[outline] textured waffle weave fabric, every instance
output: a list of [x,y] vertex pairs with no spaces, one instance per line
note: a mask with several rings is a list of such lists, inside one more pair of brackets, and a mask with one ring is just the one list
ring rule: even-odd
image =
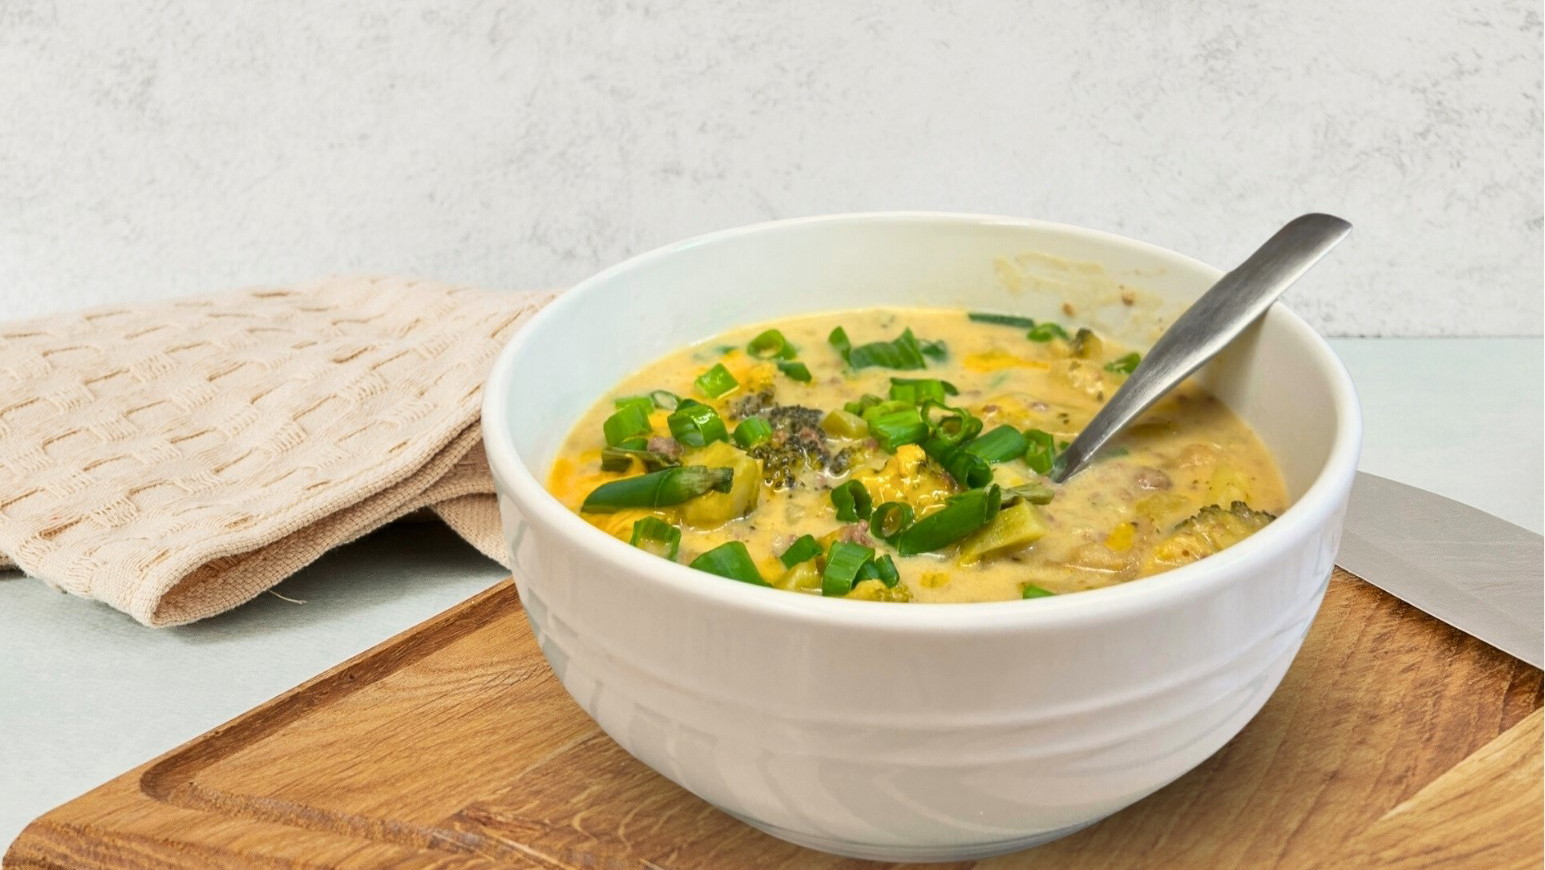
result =
[[398,279],[347,278],[284,289],[259,289],[137,306],[115,307],[0,325],[0,566],[14,565],[66,592],[106,602],[150,626],[176,625],[211,616],[250,600],[330,549],[417,509],[429,507],[484,553],[506,562],[478,421],[481,387],[494,356],[518,326],[552,296],[493,292]]

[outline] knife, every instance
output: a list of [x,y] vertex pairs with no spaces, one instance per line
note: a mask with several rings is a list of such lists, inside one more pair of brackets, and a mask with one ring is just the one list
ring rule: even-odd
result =
[[1541,570],[1543,537],[1485,512],[1431,492],[1371,474],[1358,472],[1351,492],[1337,563],[1362,579],[1446,623],[1538,668],[1545,653],[1545,570]]

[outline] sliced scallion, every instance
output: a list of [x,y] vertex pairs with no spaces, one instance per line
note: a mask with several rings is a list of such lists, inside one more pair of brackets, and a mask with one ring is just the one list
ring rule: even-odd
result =
[[733,479],[733,471],[729,468],[712,468],[701,466],[678,466],[602,484],[587,496],[581,507],[581,511],[591,513],[609,513],[628,508],[646,508],[676,505],[711,491],[728,492]]
[[664,410],[673,411],[677,408],[681,401],[680,397],[669,391],[661,389],[653,391],[648,395],[656,407]]
[[891,378],[889,396],[891,400],[908,402],[914,404],[921,404],[926,401],[935,401],[942,404],[947,397],[958,395],[958,389],[951,383],[937,379],[919,379]]
[[988,524],[997,513],[1001,503],[1001,490],[996,484],[983,488],[970,490],[952,497],[943,508],[920,519],[898,537],[896,543],[897,551],[904,556],[939,550],[962,539]]
[[1110,372],[1130,375],[1141,362],[1141,355],[1133,351],[1104,365],[1103,369]]
[[888,553],[875,558],[869,563],[875,567],[878,577],[887,588],[896,586],[900,579],[898,570],[892,558]]
[[694,380],[694,385],[705,395],[710,398],[717,398],[738,387],[739,383],[722,363],[717,363]]
[[858,416],[862,416],[871,408],[881,404],[884,400],[877,396],[870,394],[865,394],[858,400],[848,402],[844,404],[844,410],[850,413]]
[[838,326],[828,337],[828,341],[837,351],[848,365],[855,370],[871,367],[882,367],[903,370],[923,369],[928,366],[924,355],[941,359],[947,352],[943,342],[919,341],[909,328],[893,341],[878,341],[854,347],[843,328]]
[[837,326],[829,333],[828,342],[846,362],[846,360],[851,349],[851,342],[843,327]]
[[967,315],[971,321],[1026,329],[1030,329],[1036,327],[1036,322],[1031,318],[1019,316],[984,312],[971,312]]
[[689,567],[702,571],[742,582],[764,586],[770,586],[761,575],[743,542],[737,541],[729,541],[703,553],[689,563]]
[[627,404],[620,405],[616,411],[603,422],[603,429],[607,445],[612,447],[639,446],[638,440],[646,438],[652,431],[649,418],[649,412],[639,403],[630,400]]
[[785,552],[780,556],[780,560],[786,568],[791,568],[795,565],[809,560],[821,554],[822,550],[821,546],[811,534],[805,534],[793,542]]
[[1008,425],[1002,425],[973,440],[962,449],[980,457],[989,463],[999,463],[1021,457],[1029,446],[1027,439],[1019,431]]
[[860,545],[839,541],[833,543],[827,555],[826,565],[822,577],[822,595],[827,596],[843,596],[850,592],[864,567],[874,557],[874,549]]
[[982,429],[982,421],[964,409],[949,407],[941,402],[925,401],[920,410],[930,429],[930,440],[937,439],[948,446],[958,446],[975,437]]
[[928,427],[915,407],[907,407],[903,409],[866,416],[870,433],[884,450],[893,454],[900,445],[917,443],[925,439],[929,433]]
[[656,517],[643,517],[634,523],[630,543],[633,546],[664,558],[674,560],[679,550],[681,535],[680,529]]
[[1042,343],[1048,342],[1055,338],[1066,340],[1070,338],[1064,327],[1052,322],[1041,322],[1030,329],[1026,336],[1029,340]]
[[917,410],[910,404],[902,401],[883,400],[875,404],[871,404],[862,411],[861,415],[867,423],[881,416],[901,411]]
[[993,478],[991,467],[987,460],[963,448],[955,448],[937,459],[956,482],[968,488],[975,488],[987,485]]
[[747,353],[754,358],[764,360],[776,358],[790,360],[796,356],[797,350],[790,344],[782,333],[776,329],[769,329],[756,336],[746,347]]
[[836,518],[842,522],[855,522],[868,519],[872,511],[872,500],[868,491],[860,481],[850,480],[832,490],[830,497],[836,511]]
[[667,422],[673,437],[683,444],[692,447],[702,447],[715,441],[728,440],[728,433],[724,422],[713,408],[691,399],[683,399],[676,410],[667,417]]
[[1022,599],[1030,599],[1054,596],[1054,593],[1039,586],[1033,583],[1024,583],[1021,588],[1022,594]]
[[650,413],[655,409],[655,405],[652,399],[648,396],[632,396],[628,397],[621,397],[614,400],[614,405],[616,409],[621,409],[629,405],[637,405],[646,415]]
[[908,504],[893,501],[884,503],[873,508],[869,521],[869,531],[872,536],[887,543],[891,543],[914,522],[915,512]]
[[805,363],[779,360],[776,363],[778,370],[793,380],[806,383],[812,381],[812,376]]
[[1024,432],[1028,444],[1025,454],[1025,459],[1030,468],[1042,474],[1050,474],[1056,459],[1058,451],[1053,436],[1045,431],[1037,429],[1029,429]]
[[987,485],[992,479],[992,471],[987,461],[980,456],[963,449],[981,426],[981,421],[971,416],[968,412],[960,411],[940,418],[930,436],[921,443],[921,447],[928,456],[945,468],[955,481],[966,488],[975,488]]
[[743,449],[747,449],[771,437],[773,431],[771,426],[767,420],[758,416],[752,416],[744,419],[737,426],[733,434],[734,442]]

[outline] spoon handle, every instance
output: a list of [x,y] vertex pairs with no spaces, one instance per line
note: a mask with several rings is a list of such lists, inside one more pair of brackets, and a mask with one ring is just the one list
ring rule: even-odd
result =
[[1239,334],[1262,315],[1281,294],[1347,235],[1352,225],[1338,217],[1322,214],[1308,214],[1290,221],[1241,264],[1229,272],[1195,302],[1160,337],[1134,371],[1060,457],[1051,477],[1059,483],[1071,477],[1111,438],[1145,410],[1227,346]]

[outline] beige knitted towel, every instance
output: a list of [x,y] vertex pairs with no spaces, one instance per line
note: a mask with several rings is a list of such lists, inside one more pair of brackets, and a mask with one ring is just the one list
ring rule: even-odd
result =
[[498,293],[405,280],[355,278],[55,316],[0,327],[0,567],[12,564],[64,591],[106,602],[150,626],[176,625],[217,614],[251,599],[327,551],[421,507],[431,507],[467,540],[495,559],[506,562],[478,421],[481,387],[494,355],[522,321],[551,295]]

